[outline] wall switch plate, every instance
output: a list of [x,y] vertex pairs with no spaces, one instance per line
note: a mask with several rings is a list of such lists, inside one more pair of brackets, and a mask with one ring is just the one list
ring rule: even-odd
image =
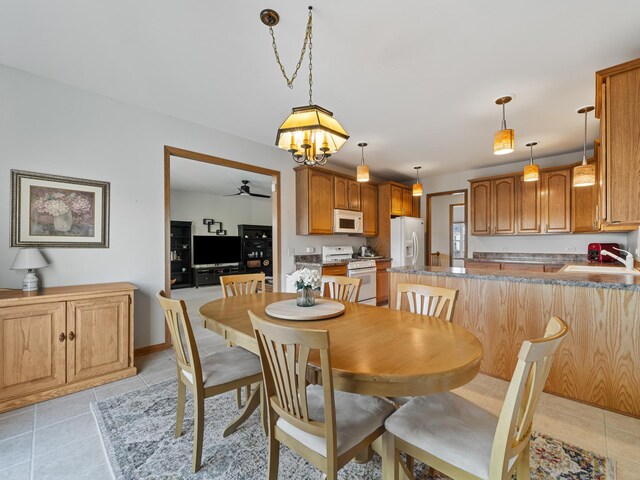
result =
[[576,247],[566,247],[566,251],[569,252],[576,252]]
[[307,253],[314,253],[315,251],[315,247],[309,246],[311,247],[307,247],[306,250]]

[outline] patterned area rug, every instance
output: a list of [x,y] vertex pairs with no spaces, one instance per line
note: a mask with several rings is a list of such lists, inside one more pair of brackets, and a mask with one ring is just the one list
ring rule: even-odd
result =
[[[237,414],[234,391],[205,401],[205,428],[202,468],[195,476],[191,471],[193,423],[191,396],[187,397],[183,434],[179,439],[174,438],[176,402],[176,380],[170,380],[165,382],[91,404],[116,479],[152,478],[157,479],[216,479],[241,480],[266,478],[267,447],[257,410],[232,436],[222,438],[223,429]],[[611,460],[540,434],[532,435],[531,456],[531,479],[614,480],[615,467]],[[279,479],[320,479],[320,472],[297,455],[283,447],[280,454]],[[376,454],[371,462],[361,465],[351,462],[340,471],[340,479],[381,479],[381,459]],[[416,474],[424,474],[426,466],[416,463]],[[432,480],[449,478],[437,474]]]

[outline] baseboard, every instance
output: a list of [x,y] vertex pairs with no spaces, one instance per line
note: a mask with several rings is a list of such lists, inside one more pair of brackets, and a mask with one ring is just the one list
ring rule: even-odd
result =
[[134,357],[145,355],[165,350],[171,346],[164,343],[160,344],[156,344],[138,348],[134,350]]

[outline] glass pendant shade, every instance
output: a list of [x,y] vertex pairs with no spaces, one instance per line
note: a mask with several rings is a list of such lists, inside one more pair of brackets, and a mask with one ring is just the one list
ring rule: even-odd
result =
[[357,168],[357,174],[356,178],[358,182],[368,182],[369,180],[369,167],[366,165],[358,165]]
[[595,184],[596,168],[595,164],[587,164],[585,159],[582,164],[578,166],[574,167],[573,174],[573,187],[591,186]]
[[292,113],[283,123],[278,130],[275,144],[280,148],[287,150],[294,155],[306,155],[309,159],[308,164],[316,164],[315,159],[335,153],[344,145],[349,136],[330,111],[316,105],[305,106],[293,108]]
[[415,196],[421,196],[423,193],[423,188],[421,183],[414,183],[412,187],[412,195]]
[[514,152],[514,129],[504,129],[495,133],[494,138],[494,155],[502,155]]
[[539,169],[538,165],[534,164],[531,164],[524,167],[523,181],[527,182],[538,181],[539,179]]

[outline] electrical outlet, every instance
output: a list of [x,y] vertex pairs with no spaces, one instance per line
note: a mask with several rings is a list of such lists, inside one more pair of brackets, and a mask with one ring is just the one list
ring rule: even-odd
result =
[[501,251],[508,251],[509,248],[506,246],[502,246],[501,249]]
[[315,247],[310,246],[306,248],[306,252],[309,253],[315,253]]
[[569,252],[576,252],[576,247],[566,247],[566,251]]
[[288,248],[288,255],[291,256],[295,256],[295,248]]

